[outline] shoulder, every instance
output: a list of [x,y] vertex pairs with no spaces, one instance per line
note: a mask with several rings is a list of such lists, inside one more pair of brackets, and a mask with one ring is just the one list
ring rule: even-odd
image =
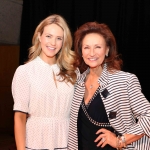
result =
[[113,73],[109,73],[109,83],[113,83],[117,84],[128,85],[126,86],[136,85],[137,87],[141,87],[138,77],[134,74],[129,72],[121,71],[117,71]]
[[130,80],[132,78],[136,78],[138,77],[134,74],[129,72],[121,71],[116,71],[112,73],[109,72],[109,77],[114,78],[118,79],[117,78],[119,79],[128,80]]
[[15,72],[15,74],[19,74],[23,73],[27,74],[32,71],[35,65],[35,60],[32,61],[22,65],[18,66]]
[[136,84],[135,83],[139,84],[139,80],[137,76],[134,74],[129,72],[121,71],[117,71],[113,73],[110,73],[109,71],[109,79],[110,83],[113,82],[117,83],[130,84],[134,84],[132,83]]
[[34,60],[32,61],[27,63],[19,66],[17,69],[18,70],[26,70],[32,68],[34,65]]

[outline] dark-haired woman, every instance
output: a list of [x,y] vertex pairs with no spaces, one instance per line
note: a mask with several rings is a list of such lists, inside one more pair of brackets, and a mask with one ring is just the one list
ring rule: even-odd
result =
[[77,63],[78,61],[78,66],[82,74],[81,75],[77,82],[72,104],[68,146],[69,150],[101,150],[99,149],[108,150],[120,149],[127,150],[150,150],[150,104],[141,91],[141,87],[137,77],[134,74],[122,71],[121,72],[122,61],[119,57],[117,53],[116,46],[116,42],[114,37],[109,27],[105,24],[100,24],[96,22],[88,22],[83,25],[75,32],[74,49],[78,56]]

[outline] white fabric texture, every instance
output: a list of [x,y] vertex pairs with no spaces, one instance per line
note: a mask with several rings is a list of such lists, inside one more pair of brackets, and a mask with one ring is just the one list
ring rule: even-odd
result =
[[50,66],[50,65],[46,63],[38,56],[37,58],[30,62],[26,64],[19,66],[16,71],[12,83],[12,93],[14,100],[14,105],[13,110],[28,113],[31,115],[27,120],[26,129],[26,147],[30,149],[44,149],[53,150],[56,148],[66,148],[67,146],[68,135],[69,121],[70,109],[73,95],[74,91],[74,86],[70,83],[61,82],[57,81],[55,84],[54,77],[54,73],[57,80],[60,76],[56,76],[60,71],[59,67],[55,64]]

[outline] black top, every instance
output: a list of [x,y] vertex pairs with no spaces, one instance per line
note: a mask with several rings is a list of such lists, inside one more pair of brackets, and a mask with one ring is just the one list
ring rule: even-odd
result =
[[[87,116],[87,115],[88,114],[92,120],[93,120],[99,123],[109,123],[109,120],[108,120],[104,105],[100,96],[99,92],[99,88],[98,88],[95,93],[93,97],[89,102],[87,105],[85,105],[84,100],[83,98],[83,100],[79,110],[78,119],[78,150],[102,150],[100,149],[107,150],[116,150],[116,149],[108,145],[107,145],[103,148],[95,146],[98,144],[94,142],[97,136],[96,133],[100,128],[104,128],[109,130],[113,132],[113,128],[110,126],[104,127],[98,126],[91,122]],[[86,115],[86,111],[88,113]]]

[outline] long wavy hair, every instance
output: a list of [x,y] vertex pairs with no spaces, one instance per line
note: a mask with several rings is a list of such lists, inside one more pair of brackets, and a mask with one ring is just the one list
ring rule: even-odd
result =
[[86,70],[88,66],[85,63],[82,56],[82,42],[84,38],[87,34],[94,33],[96,33],[102,36],[105,40],[106,44],[109,48],[109,52],[107,58],[106,56],[104,60],[102,65],[103,67],[104,63],[107,63],[107,67],[109,71],[117,70],[121,70],[121,69],[123,62],[121,58],[119,56],[117,52],[117,49],[116,42],[115,38],[113,34],[107,25],[102,23],[103,24],[101,24],[97,22],[87,22],[79,27],[79,29],[75,32],[74,37],[74,49],[76,53],[78,58],[77,57],[77,62],[79,69],[81,72],[81,73],[85,71]]
[[44,31],[44,27],[51,24],[55,24],[62,28],[64,32],[63,43],[61,50],[57,53],[56,57],[57,63],[60,69],[60,73],[59,74],[62,78],[61,82],[62,81],[70,82],[70,83],[74,84],[76,80],[76,75],[75,71],[77,67],[76,66],[76,55],[74,51],[72,49],[71,51],[72,45],[72,36],[69,28],[65,20],[62,16],[55,14],[49,16],[40,22],[35,31],[32,40],[32,45],[29,49],[28,61],[26,63],[30,62],[38,56],[40,55],[41,51],[41,45],[38,36],[38,34],[42,35],[43,31]]

